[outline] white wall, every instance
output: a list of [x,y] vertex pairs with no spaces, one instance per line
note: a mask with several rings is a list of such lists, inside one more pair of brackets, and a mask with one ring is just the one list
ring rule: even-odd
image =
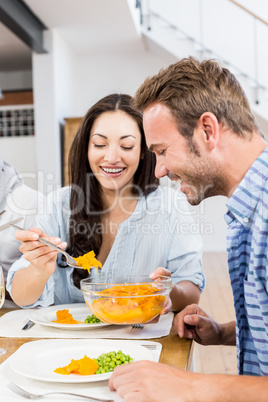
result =
[[160,58],[156,55],[150,53],[143,49],[133,52],[120,52],[120,47],[117,52],[109,53],[98,53],[89,55],[84,57],[76,58],[75,81],[75,105],[74,112],[75,116],[79,116],[84,115],[91,105],[104,96],[110,93],[114,92],[134,94],[137,89],[147,76],[157,73],[161,67],[169,65],[164,58]]
[[60,133],[60,126],[64,117],[68,117],[72,112],[74,105],[73,84],[74,86],[73,61],[74,55],[59,35],[56,30],[46,31],[46,41],[45,46],[50,52],[46,54],[33,54],[33,78],[35,113],[36,141],[36,151],[37,165],[39,180],[39,190],[47,194],[61,185]]
[[226,251],[226,235],[227,225],[224,218],[224,215],[227,211],[226,205],[227,199],[226,197],[218,196],[216,197],[209,198],[201,202],[201,204],[197,206],[190,206],[189,208],[192,213],[192,217],[195,223],[193,227],[194,232],[196,230],[201,235],[203,242],[204,251],[209,252],[221,252]]
[[[193,221],[192,225],[189,228],[192,234],[198,234],[201,236],[203,243],[203,248],[205,252],[222,252],[226,250],[226,235],[227,225],[224,218],[224,215],[227,211],[226,202],[227,204],[227,198],[222,196],[218,196],[206,199],[196,206],[192,206],[188,204],[190,214]],[[161,185],[172,187],[177,190],[179,186],[176,182],[171,182],[166,176],[160,180]]]
[[24,180],[25,184],[37,190],[38,185],[37,174],[36,176],[37,169],[35,153],[35,137],[33,136],[17,137],[0,137],[0,156],[7,162],[14,166],[21,174]]

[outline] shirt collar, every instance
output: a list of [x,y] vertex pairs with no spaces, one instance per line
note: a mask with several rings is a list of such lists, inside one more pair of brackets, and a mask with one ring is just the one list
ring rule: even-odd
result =
[[245,228],[251,225],[251,217],[254,212],[260,197],[266,185],[268,177],[268,144],[265,149],[253,163],[236,189],[228,201],[227,204],[228,211],[225,215],[225,219],[228,225],[236,218]]

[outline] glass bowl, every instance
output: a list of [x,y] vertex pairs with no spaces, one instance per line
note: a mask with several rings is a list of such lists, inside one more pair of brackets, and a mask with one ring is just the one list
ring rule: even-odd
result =
[[157,316],[162,310],[168,299],[172,286],[172,281],[170,277],[162,276],[155,280],[150,279],[148,276],[144,275],[129,276],[125,279],[120,276],[114,276],[101,274],[97,277],[89,278],[81,280],[81,290],[84,296],[85,301],[92,313],[96,315],[101,320],[107,323],[114,324],[140,324],[151,320]]

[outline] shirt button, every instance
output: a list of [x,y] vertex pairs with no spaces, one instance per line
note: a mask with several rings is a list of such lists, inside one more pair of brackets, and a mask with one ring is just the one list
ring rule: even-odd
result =
[[247,223],[249,222],[249,218],[248,217],[244,217],[243,220],[246,224]]

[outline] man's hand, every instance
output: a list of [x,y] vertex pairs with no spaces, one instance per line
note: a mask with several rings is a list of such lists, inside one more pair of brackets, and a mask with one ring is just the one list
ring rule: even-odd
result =
[[195,340],[198,343],[204,345],[218,345],[223,343],[223,336],[222,325],[215,321],[196,304],[192,304],[183,309],[180,313],[177,314],[173,321],[173,327],[180,337],[184,337]]
[[192,376],[195,376],[195,374],[185,372],[170,366],[149,361],[140,361],[126,365],[118,366],[113,373],[109,381],[109,386],[112,391],[116,390],[119,396],[128,402],[164,402],[162,401],[174,402],[187,401],[186,397],[192,394],[193,380]]
[[117,391],[118,395],[123,398],[126,402],[191,402],[234,402],[255,402],[267,402],[268,386],[268,380],[267,376],[259,377],[252,376],[222,375],[213,374],[213,375],[194,373],[159,363],[148,361],[138,361],[138,362],[117,366],[112,375],[109,381],[109,387],[111,391]]

